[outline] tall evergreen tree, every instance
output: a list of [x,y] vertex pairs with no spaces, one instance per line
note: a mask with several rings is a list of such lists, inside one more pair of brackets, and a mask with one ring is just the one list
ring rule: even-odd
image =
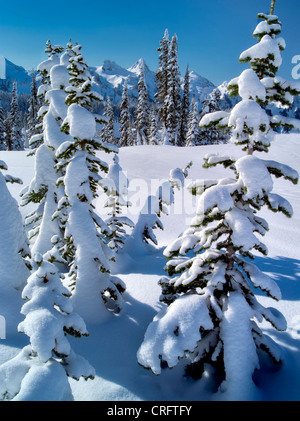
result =
[[136,143],[145,144],[149,144],[149,126],[148,103],[148,98],[147,87],[145,82],[144,65],[142,65],[139,77],[138,86],[138,103],[136,111],[136,127],[137,139],[141,139]]
[[102,133],[101,137],[103,141],[112,144],[116,144],[116,140],[114,130],[114,115],[111,101],[109,97],[108,97],[105,105],[104,112],[104,118],[105,116],[107,120],[102,130]]
[[187,67],[184,79],[183,95],[181,104],[180,127],[179,133],[178,146],[185,146],[187,142],[188,122],[189,118],[190,106],[190,83],[189,70],[189,66],[187,66]]
[[46,102],[45,113],[41,113],[42,117],[41,121],[43,129],[41,135],[43,142],[39,145],[35,151],[35,171],[34,176],[29,185],[21,192],[22,200],[21,205],[25,206],[29,204],[34,204],[36,209],[26,217],[25,222],[29,230],[29,237],[32,242],[32,250],[33,254],[37,252],[43,255],[52,247],[51,238],[56,235],[63,237],[63,230],[61,225],[57,219],[52,218],[57,209],[57,205],[63,195],[62,188],[56,185],[62,173],[56,169],[57,160],[55,154],[60,144],[70,138],[59,130],[66,115],[67,107],[64,103],[67,94],[63,91],[67,85],[69,76],[66,66],[57,64],[56,60],[49,58],[47,63],[43,62],[43,66],[48,69],[50,84],[47,84],[47,89],[45,97]]
[[198,105],[196,101],[193,101],[191,105],[190,114],[189,112],[188,129],[186,139],[186,146],[195,146],[198,144],[199,130],[199,120]]
[[[255,298],[254,287],[262,290],[271,298],[278,300],[282,297],[277,283],[250,261],[255,259],[254,251],[267,255],[267,249],[260,239],[269,229],[267,221],[256,214],[265,205],[275,212],[281,211],[288,216],[292,216],[292,207],[286,199],[272,192],[273,186],[272,175],[297,183],[299,175],[292,168],[274,161],[261,159],[252,152],[268,151],[275,134],[272,128],[285,123],[284,117],[271,117],[264,108],[275,100],[284,105],[293,93],[299,93],[293,83],[274,77],[281,63],[280,51],[283,45],[282,39],[277,37],[281,24],[275,15],[258,14],[264,25],[258,24],[254,33],[260,42],[240,55],[242,60],[250,61],[251,69],[246,70],[230,84],[243,99],[228,113],[218,111],[202,118],[200,124],[227,123],[232,129],[232,140],[243,147],[247,154],[237,159],[210,154],[205,157],[205,168],[222,164],[233,171],[232,177],[219,180],[200,180],[190,186],[191,191],[199,196],[197,213],[189,229],[164,251],[169,260],[167,267],[170,277],[161,279],[162,293],[161,300],[167,304],[149,327],[138,355],[141,364],[152,369],[158,375],[161,371],[161,360],[173,368],[181,358],[188,358],[190,374],[198,369],[200,375],[205,369],[205,364],[216,366],[220,377],[220,392],[229,392],[232,400],[255,398],[256,389],[252,378],[254,371],[259,368],[259,350],[264,351],[278,364],[281,360],[280,348],[258,324],[265,320],[278,331],[286,330],[286,321],[281,313],[271,307],[266,308]],[[195,257],[186,254],[192,250]]]
[[167,73],[167,77],[168,87],[167,94],[165,98],[166,116],[166,127],[168,134],[169,143],[177,146],[178,142],[179,132],[180,119],[181,97],[180,76],[178,62],[178,56],[177,35],[175,34],[172,38],[169,49]]
[[158,145],[160,142],[158,130],[158,117],[157,112],[154,106],[153,106],[150,113],[150,119],[149,138],[149,143],[154,145]]
[[11,127],[7,134],[7,141],[9,150],[23,150],[24,146],[22,136],[21,124],[20,117],[20,113],[18,103],[17,87],[17,83],[18,82],[14,81],[13,86],[11,104],[10,111],[7,118],[7,125]]
[[122,304],[122,294],[126,288],[121,280],[110,273],[110,261],[113,257],[113,253],[105,243],[104,236],[108,234],[110,230],[100,217],[95,212],[93,202],[97,195],[98,184],[101,179],[99,171],[108,172],[108,164],[96,156],[96,151],[101,150],[107,152],[115,151],[116,147],[106,144],[96,137],[96,122],[103,122],[90,112],[92,100],[100,100],[100,96],[92,91],[91,76],[87,69],[87,65],[82,55],[80,44],[73,47],[74,56],[70,58],[70,84],[65,90],[69,94],[66,100],[68,107],[67,114],[61,129],[71,136],[73,140],[64,142],[57,151],[58,168],[64,168],[64,174],[60,181],[65,190],[64,208],[68,214],[65,227],[65,239],[69,246],[71,262],[68,277],[73,286],[74,291],[72,297],[75,310],[84,317],[87,322],[103,321],[108,315],[107,309],[115,313],[120,311]]
[[12,121],[10,117],[10,113],[8,112],[4,121],[5,140],[6,148],[8,151],[12,151],[13,149],[12,129]]
[[124,82],[122,97],[120,107],[120,135],[119,146],[121,147],[125,146],[129,146],[133,144],[131,127],[130,120],[129,103],[128,92],[127,81]]
[[163,38],[160,42],[160,47],[158,48],[159,56],[159,66],[155,76],[156,86],[157,89],[155,95],[155,99],[158,106],[160,120],[164,126],[166,124],[167,114],[165,99],[167,95],[168,89],[168,67],[169,47],[170,43],[168,30],[166,28]]
[[6,150],[5,137],[5,116],[4,111],[1,105],[0,106],[0,151],[2,150]]
[[37,126],[38,122],[39,101],[38,99],[37,90],[37,85],[35,71],[32,71],[32,75],[31,92],[29,100],[29,104],[27,120],[27,133],[26,133],[28,138],[31,139],[32,136],[37,134],[38,132]]

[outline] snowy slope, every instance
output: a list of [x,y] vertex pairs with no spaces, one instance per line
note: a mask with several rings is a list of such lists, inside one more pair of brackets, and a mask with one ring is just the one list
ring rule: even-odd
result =
[[[75,400],[112,400],[116,401],[155,400],[204,400],[235,399],[231,396],[216,396],[213,381],[209,374],[200,381],[196,381],[183,377],[183,368],[180,364],[172,370],[165,369],[159,377],[137,365],[136,353],[142,341],[146,328],[160,307],[159,301],[160,289],[157,282],[164,273],[165,258],[161,255],[163,248],[186,228],[195,211],[195,202],[186,190],[176,192],[175,203],[168,216],[161,217],[165,229],[157,234],[159,246],[150,253],[132,248],[129,256],[123,256],[122,264],[113,268],[127,285],[127,302],[119,316],[112,316],[110,320],[101,325],[88,325],[90,337],[82,339],[71,339],[72,347],[92,364],[96,371],[96,379],[87,381],[70,380]],[[257,257],[257,264],[264,271],[273,275],[282,291],[282,299],[279,303],[260,295],[259,299],[265,305],[269,305],[279,309],[286,317],[288,324],[287,332],[275,333],[271,328],[269,333],[283,349],[284,361],[280,370],[273,371],[267,361],[255,378],[261,400],[300,400],[300,336],[297,331],[300,327],[300,259],[299,255],[300,217],[300,204],[299,185],[295,185],[283,180],[275,180],[274,192],[281,194],[290,201],[294,209],[294,215],[291,220],[280,214],[274,214],[267,210],[262,213],[271,227],[264,241],[270,250],[267,258]],[[190,148],[177,148],[169,146],[141,146],[120,148],[120,164],[130,180],[129,197],[134,205],[127,215],[135,221],[147,195],[156,191],[157,187],[162,180],[168,178],[169,170],[178,167],[183,168],[191,159],[193,163],[189,173],[189,180],[200,178],[214,178],[223,176],[225,171],[222,167],[208,170],[202,168],[203,156],[208,153],[217,151],[236,156],[243,154],[238,147],[231,145],[219,145]],[[291,166],[300,173],[300,135],[291,134],[277,136],[266,159],[274,159]],[[22,178],[26,185],[31,178],[33,173],[33,159],[22,152],[0,152],[0,159],[5,160],[11,174]],[[7,360],[17,352],[27,342],[27,337],[10,330],[5,340],[0,340],[0,362]],[[8,187],[17,199],[20,186],[13,185]],[[21,318],[16,309],[15,315],[9,315],[16,325]],[[100,196],[96,204],[98,212],[102,212],[102,199]],[[8,303],[2,303],[0,295],[0,314],[5,311]],[[28,213],[30,209],[21,208],[23,215]],[[270,326],[263,326],[268,331]]]

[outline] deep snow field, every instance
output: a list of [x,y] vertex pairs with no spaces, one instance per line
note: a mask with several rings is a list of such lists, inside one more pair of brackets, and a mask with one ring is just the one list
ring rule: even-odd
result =
[[[157,284],[160,277],[166,274],[164,268],[166,261],[162,253],[165,246],[187,228],[190,220],[195,211],[196,200],[184,189],[175,193],[175,204],[169,209],[169,214],[161,217],[165,230],[157,232],[158,247],[150,249],[131,247],[130,254],[120,254],[120,263],[112,268],[127,285],[126,302],[122,311],[118,316],[112,316],[101,325],[88,324],[89,338],[69,338],[76,353],[86,358],[96,370],[95,380],[70,380],[75,401],[190,401],[235,400],[234,396],[216,393],[214,381],[208,370],[200,381],[184,377],[183,365],[179,363],[174,369],[163,369],[159,377],[138,365],[136,355],[147,327],[160,307],[159,299],[160,288]],[[271,227],[264,240],[269,250],[268,257],[257,256],[256,263],[260,269],[269,274],[277,281],[282,293],[282,300],[277,302],[258,293],[259,300],[265,305],[279,309],[287,319],[288,329],[280,334],[268,325],[263,326],[282,349],[284,361],[280,369],[274,369],[266,360],[256,375],[257,400],[296,401],[300,400],[300,210],[300,191],[298,186],[280,179],[274,181],[274,192],[283,195],[293,205],[294,215],[290,220],[281,213],[275,214],[267,210],[261,212]],[[189,161],[193,161],[186,183],[199,178],[221,178],[227,170],[220,166],[209,170],[202,168],[203,156],[208,153],[217,152],[238,156],[245,154],[236,145],[225,145],[178,148],[170,146],[140,146],[121,148],[119,154],[120,164],[130,181],[128,197],[133,206],[126,214],[135,221],[147,195],[155,193],[160,181],[168,178],[170,169],[184,168]],[[0,314],[7,318],[6,339],[0,339],[0,364],[17,354],[18,350],[28,343],[28,337],[17,332],[17,325],[24,317],[20,315],[21,299],[15,300],[16,306],[12,313],[0,295]],[[300,173],[300,134],[277,135],[268,155],[260,154],[263,159],[272,159],[291,166]],[[8,173],[23,180],[24,187],[29,183],[33,175],[35,161],[24,152],[0,152],[0,159],[5,161],[8,166]],[[23,187],[18,185],[7,185],[14,196],[20,203],[19,192]],[[96,206],[98,212],[102,213],[102,198],[99,196]],[[31,208],[21,208],[22,215],[28,214]],[[31,400],[46,399],[37,394]],[[110,163],[112,155],[104,157]],[[47,400],[51,400],[51,394],[47,394]]]

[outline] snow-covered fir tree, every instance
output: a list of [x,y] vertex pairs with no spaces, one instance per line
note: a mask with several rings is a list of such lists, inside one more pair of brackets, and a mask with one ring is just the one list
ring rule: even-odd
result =
[[[85,324],[79,315],[73,312],[73,307],[70,299],[71,293],[62,283],[59,272],[59,263],[64,263],[56,246],[63,240],[64,226],[60,224],[62,220],[54,216],[63,197],[63,187],[58,181],[58,177],[62,176],[61,167],[57,167],[55,153],[61,144],[66,142],[71,143],[73,138],[60,130],[62,123],[67,115],[68,108],[65,102],[67,95],[64,90],[69,84],[69,75],[66,65],[66,58],[64,54],[61,58],[61,63],[48,68],[50,84],[45,95],[45,99],[48,105],[43,121],[44,133],[43,132],[44,143],[39,146],[35,154],[35,176],[23,197],[26,203],[31,201],[40,203],[37,210],[30,218],[38,222],[37,239],[32,247],[32,260],[33,270],[23,291],[23,298],[28,301],[23,305],[21,312],[26,318],[19,324],[19,332],[25,333],[30,339],[30,345],[24,347],[17,356],[0,367],[1,389],[0,394],[2,399],[25,400],[31,400],[31,393],[43,393],[44,400],[72,400],[72,395],[68,376],[78,380],[81,376],[86,379],[94,377],[94,370],[85,359],[75,354],[71,347],[66,335],[69,334],[76,337],[87,335]],[[47,384],[46,388],[41,385]]]
[[0,151],[2,150],[6,150],[5,135],[5,116],[4,111],[1,105],[0,106]]
[[87,361],[72,350],[67,334],[75,337],[88,336],[85,324],[79,315],[74,312],[70,299],[70,291],[63,286],[56,266],[48,261],[47,255],[43,256],[38,253],[33,256],[34,269],[27,282],[22,294],[25,303],[20,311],[25,317],[18,327],[18,331],[27,335],[30,340],[30,344],[26,346],[12,359],[0,366],[0,377],[1,381],[0,400],[15,400],[20,401],[33,400],[36,393],[39,393],[40,399],[58,401],[73,400],[72,393],[68,377],[78,380],[82,377],[86,380],[95,376],[94,370]]
[[150,113],[150,119],[149,138],[149,143],[154,145],[158,145],[160,142],[159,132],[158,127],[158,114],[154,106],[152,106]]
[[169,179],[162,181],[159,186],[155,194],[148,195],[143,206],[140,211],[137,221],[131,234],[127,240],[124,249],[128,254],[143,255],[157,251],[158,241],[156,234],[156,229],[164,230],[164,226],[161,219],[162,215],[168,215],[170,206],[174,203],[174,194],[175,188],[180,189],[183,187],[184,179],[188,174],[188,170],[193,163],[189,163],[184,170],[178,168],[171,170],[169,174]]
[[166,127],[168,134],[168,140],[171,145],[178,145],[179,132],[180,122],[181,98],[180,76],[178,62],[178,52],[177,35],[175,34],[172,38],[169,49],[168,61],[167,74],[167,81],[168,85],[167,94],[165,98],[166,116]]
[[[200,145],[211,144],[225,143],[229,138],[229,130],[225,128],[220,128],[212,126],[208,128],[200,128],[198,138],[196,143]],[[220,111],[220,105],[221,93],[217,87],[211,93],[207,95],[207,96],[202,103],[202,109],[199,115],[199,122],[204,115],[215,112],[216,111]]]
[[102,130],[101,137],[103,141],[107,143],[116,144],[117,142],[115,137],[114,126],[114,116],[112,104],[110,98],[108,97],[106,102],[105,104],[104,113],[104,117],[106,117],[107,121]]
[[4,120],[4,124],[5,140],[6,149],[10,151],[13,150],[12,135],[12,121],[8,112]]
[[138,87],[138,102],[136,112],[136,122],[135,120],[136,128],[137,144],[149,144],[149,109],[147,87],[145,82],[144,65],[142,64],[139,76]]
[[10,111],[8,112],[6,117],[4,121],[5,137],[6,148],[10,151],[15,150],[23,150],[24,148],[21,130],[21,126],[19,114],[18,100],[17,91],[17,83],[15,80],[13,84],[12,97],[10,107]]
[[178,146],[185,146],[187,142],[187,136],[189,119],[190,107],[190,85],[189,66],[187,66],[187,67],[184,79],[183,94],[181,104],[180,125],[178,142]]
[[43,64],[49,74],[50,82],[47,86],[45,97],[46,106],[42,106],[42,120],[43,130],[42,134],[43,142],[36,150],[34,160],[35,171],[34,176],[29,185],[21,192],[22,200],[21,204],[25,206],[29,204],[35,204],[35,210],[24,219],[29,230],[29,237],[32,243],[32,254],[37,252],[43,255],[52,247],[52,243],[51,238],[56,235],[62,238],[64,229],[62,221],[54,217],[58,205],[64,196],[64,192],[62,186],[57,185],[59,179],[62,175],[61,170],[56,168],[57,160],[55,154],[61,143],[72,139],[60,130],[63,121],[67,113],[67,107],[65,103],[67,95],[63,89],[68,85],[69,74],[65,64],[57,64],[51,57]]
[[131,130],[130,115],[129,106],[128,89],[127,82],[126,79],[124,83],[122,97],[120,107],[120,134],[119,145],[120,147],[127,146],[131,146],[133,143],[132,128]]
[[12,150],[24,150],[24,144],[22,136],[22,131],[20,117],[18,101],[17,87],[17,83],[16,80],[13,84],[12,96],[10,114],[9,119],[10,117],[11,122],[12,132],[11,131]]
[[281,62],[280,52],[284,44],[282,38],[275,38],[282,27],[276,15],[258,14],[261,21],[253,32],[258,38],[258,44],[241,54],[241,59],[250,61],[251,69],[247,69],[231,83],[242,99],[231,111],[226,113],[218,111],[202,118],[200,124],[206,126],[216,123],[227,124],[232,130],[232,141],[244,147],[246,154],[239,158],[211,154],[205,157],[205,167],[212,167],[221,164],[232,170],[232,178],[199,180],[190,186],[191,192],[199,196],[197,211],[190,227],[176,240],[166,248],[164,254],[168,259],[167,268],[170,278],[161,278],[162,293],[161,300],[165,305],[148,328],[138,354],[138,361],[158,375],[161,371],[161,362],[172,368],[184,357],[189,365],[188,372],[200,375],[208,365],[217,367],[219,392],[229,392],[232,399],[240,400],[250,396],[255,399],[257,390],[252,379],[255,370],[259,369],[259,351],[265,351],[276,364],[281,362],[280,348],[258,324],[263,321],[269,322],[271,327],[279,331],[286,330],[286,320],[280,312],[271,307],[264,307],[256,298],[254,288],[264,291],[271,299],[280,300],[281,292],[274,279],[261,271],[254,263],[256,253],[267,255],[267,248],[260,239],[269,229],[268,222],[256,214],[264,205],[276,212],[292,216],[292,207],[286,199],[273,192],[273,175],[297,183],[298,173],[290,167],[275,161],[260,158],[256,155],[262,151],[267,152],[275,135],[273,128],[286,122],[282,117],[270,116],[264,108],[274,100],[284,105],[292,99],[292,93],[299,93],[299,84],[288,82],[275,76]]
[[126,243],[125,252],[128,248],[129,252],[133,251],[135,255],[137,255],[152,252],[150,251],[155,251],[155,248],[158,244],[157,238],[154,231],[158,228],[162,230],[164,229],[163,224],[160,218],[161,214],[161,210],[159,198],[155,195],[149,195],[146,200],[144,205],[141,210],[137,221],[131,234]]
[[189,114],[188,123],[188,129],[186,139],[186,146],[195,146],[198,144],[199,128],[199,120],[198,105],[196,101],[193,101],[191,105]]
[[35,71],[32,71],[32,75],[31,92],[29,100],[29,104],[27,120],[27,128],[26,133],[29,140],[32,136],[37,134],[38,132],[37,126],[38,122],[38,112],[40,107],[39,104],[37,86]]
[[159,56],[159,66],[156,72],[155,77],[156,87],[155,100],[158,106],[158,110],[159,116],[161,122],[165,127],[166,122],[167,114],[165,98],[166,98],[168,90],[168,67],[169,47],[170,43],[168,30],[166,28],[163,38],[160,42],[160,47],[158,48]]
[[39,107],[37,118],[37,124],[35,128],[36,132],[31,137],[29,140],[29,146],[32,151],[28,155],[34,155],[39,146],[43,143],[43,119],[46,114],[48,110],[48,102],[45,97],[47,90],[51,89],[50,75],[50,71],[53,66],[60,64],[60,55],[64,49],[61,45],[52,45],[49,39],[46,43],[46,47],[45,52],[49,57],[38,65],[37,70],[41,77],[41,82],[37,92]]
[[101,178],[98,170],[108,172],[108,164],[96,156],[96,151],[101,150],[107,152],[116,151],[116,146],[104,143],[96,135],[97,122],[100,122],[98,118],[90,112],[92,100],[100,100],[100,96],[92,90],[91,77],[81,51],[80,44],[73,47],[74,56],[70,58],[70,85],[65,89],[69,94],[66,100],[68,108],[66,117],[61,128],[64,132],[71,136],[73,140],[64,142],[57,151],[56,155],[59,160],[58,168],[65,168],[65,173],[59,182],[65,189],[64,209],[68,215],[65,227],[65,239],[69,246],[71,262],[68,278],[73,287],[72,301],[77,312],[83,316],[86,322],[94,322],[103,321],[108,315],[107,309],[116,313],[120,311],[122,304],[122,294],[125,289],[124,283],[118,278],[110,274],[110,261],[113,257],[113,251],[105,244],[105,237],[110,231],[106,224],[95,212],[93,202],[97,195],[98,184]]
[[104,220],[110,230],[109,234],[107,236],[106,241],[109,247],[113,249],[116,252],[124,246],[126,235],[126,227],[134,228],[134,224],[128,217],[122,214],[122,209],[130,207],[130,203],[127,199],[128,189],[128,180],[119,163],[119,158],[117,154],[114,154],[113,163],[109,165],[109,170],[106,176],[100,183],[108,197],[104,207],[109,209],[108,218]]

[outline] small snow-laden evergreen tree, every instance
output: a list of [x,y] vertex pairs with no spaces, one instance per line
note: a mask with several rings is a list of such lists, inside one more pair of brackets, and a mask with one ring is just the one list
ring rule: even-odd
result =
[[142,65],[141,70],[139,75],[138,88],[138,102],[136,112],[136,131],[137,135],[140,140],[141,141],[136,143],[147,144],[149,144],[149,111],[147,87],[145,82],[144,65]]
[[108,97],[105,105],[104,112],[104,117],[106,117],[107,121],[102,130],[101,139],[106,143],[114,144],[118,143],[116,141],[114,129],[114,116],[112,104],[110,98]]
[[64,142],[57,151],[58,167],[65,169],[65,173],[59,182],[65,188],[65,208],[67,207],[68,216],[65,227],[65,239],[69,245],[71,261],[68,277],[73,290],[72,301],[77,312],[83,317],[86,322],[102,322],[108,315],[108,310],[118,314],[122,305],[122,294],[126,288],[124,284],[118,277],[110,275],[110,261],[113,257],[113,251],[105,244],[104,237],[111,231],[95,211],[93,203],[97,196],[98,183],[101,179],[100,170],[107,173],[108,169],[108,164],[96,156],[96,151],[116,152],[116,146],[104,143],[96,135],[96,123],[101,121],[91,113],[91,101],[101,99],[92,89],[91,79],[81,52],[81,45],[75,45],[73,49],[75,53],[74,57],[70,59],[70,86],[65,89],[69,94],[66,101],[68,105],[67,115],[61,128],[66,133],[70,135],[74,140]]
[[156,87],[155,100],[158,106],[158,111],[160,120],[163,125],[166,125],[167,112],[165,99],[167,95],[168,89],[168,65],[169,49],[170,43],[168,30],[166,28],[163,38],[160,42],[160,47],[158,48],[159,56],[159,66],[156,72],[155,77]]
[[[261,351],[265,351],[276,364],[281,362],[280,348],[262,328],[259,323],[266,321],[277,331],[286,330],[286,320],[278,310],[272,307],[264,307],[256,298],[254,288],[260,289],[276,301],[282,297],[277,283],[254,264],[255,252],[267,256],[268,250],[261,240],[269,228],[267,221],[256,214],[264,206],[291,216],[292,208],[288,201],[279,195],[272,192],[273,186],[272,176],[281,177],[296,183],[299,175],[292,168],[274,161],[261,159],[255,153],[268,150],[274,135],[273,127],[274,119],[266,112],[265,107],[275,96],[276,100],[290,98],[290,90],[296,88],[295,84],[285,83],[274,75],[280,64],[280,50],[283,44],[282,39],[276,39],[280,24],[277,17],[260,13],[263,23],[255,29],[255,34],[262,30],[267,34],[259,37],[259,41],[252,50],[243,53],[241,57],[250,57],[259,73],[252,69],[245,70],[235,81],[234,85],[242,99],[229,113],[217,112],[203,118],[207,124],[223,119],[222,124],[226,121],[232,129],[232,141],[244,146],[246,154],[239,158],[211,154],[205,157],[205,168],[221,164],[233,171],[232,178],[199,180],[190,186],[191,193],[199,195],[197,213],[189,228],[176,240],[166,248],[164,254],[168,259],[167,268],[170,278],[161,278],[162,294],[160,300],[166,304],[148,328],[138,354],[139,363],[152,369],[158,375],[161,371],[161,361],[167,363],[169,367],[175,366],[179,359],[186,358],[189,373],[201,375],[207,364],[218,366],[219,393],[226,392],[231,400],[257,399],[258,390],[255,386],[252,378],[255,370],[259,369]],[[270,67],[264,67],[266,76],[262,78],[260,60],[264,66],[267,59]],[[274,87],[281,88],[282,96],[278,96]]]
[[178,146],[185,146],[187,142],[187,136],[189,119],[190,107],[190,82],[189,71],[189,67],[188,65],[186,71],[185,75],[184,80],[183,94],[181,103],[180,126],[179,133]]
[[0,151],[6,150],[5,137],[5,116],[4,111],[1,105],[0,106]]
[[71,137],[64,133],[60,129],[63,121],[67,113],[67,107],[65,103],[67,95],[63,89],[68,85],[69,74],[65,64],[56,64],[50,67],[49,62],[46,66],[49,73],[50,83],[47,87],[45,98],[47,110],[43,117],[43,143],[35,150],[35,171],[34,176],[28,187],[21,192],[22,200],[21,205],[25,206],[29,204],[35,205],[35,210],[24,219],[29,230],[29,237],[32,243],[32,253],[38,252],[43,255],[52,247],[51,237],[56,236],[63,239],[64,226],[64,222],[63,218],[54,218],[57,208],[64,196],[64,192],[62,186],[57,185],[59,179],[62,175],[61,169],[56,169],[57,161],[55,154],[59,146],[66,141],[72,141]]
[[124,247],[124,251],[129,250],[129,253],[133,251],[135,255],[143,254],[146,252],[148,253],[156,250],[155,248],[158,244],[157,238],[154,231],[158,228],[162,230],[164,229],[163,223],[162,223],[160,218],[161,214],[161,208],[159,198],[155,195],[149,195],[146,200],[144,205],[141,210],[137,221],[131,234],[126,243],[126,247]]
[[180,77],[178,62],[178,52],[177,35],[175,34],[172,38],[169,49],[168,64],[167,70],[168,80],[168,87],[167,94],[165,98],[166,114],[166,127],[168,134],[168,140],[171,145],[177,146],[178,142],[180,122],[181,96]]
[[174,192],[175,188],[180,189],[184,186],[184,180],[188,174],[188,170],[193,163],[189,163],[184,170],[178,168],[171,170],[169,175],[169,179],[161,182],[155,194],[149,195],[146,200],[141,210],[137,221],[131,234],[127,240],[124,249],[128,254],[141,255],[151,253],[157,251],[158,241],[155,231],[157,229],[164,230],[164,226],[161,219],[162,215],[168,215],[169,208],[174,202]]
[[51,89],[50,75],[50,71],[53,66],[60,64],[60,55],[64,49],[62,46],[56,45],[52,45],[48,39],[46,46],[45,52],[48,56],[48,59],[42,62],[38,65],[37,70],[41,77],[41,83],[39,87],[37,92],[37,96],[39,107],[37,115],[37,123],[35,128],[36,132],[31,137],[29,140],[29,146],[32,151],[27,155],[34,155],[38,148],[44,141],[43,136],[43,119],[48,110],[48,102],[45,97],[47,90]]
[[117,154],[114,154],[113,163],[109,165],[109,170],[105,178],[100,181],[100,183],[108,197],[104,207],[109,209],[108,218],[104,220],[111,232],[107,236],[106,241],[109,247],[117,253],[119,249],[123,248],[126,236],[126,226],[132,228],[134,227],[134,223],[126,216],[122,215],[122,208],[127,208],[131,205],[127,198],[129,182],[119,163],[119,158]]
[[[197,144],[201,145],[212,144],[226,143],[230,137],[229,128],[220,128],[212,126],[208,128],[199,128],[198,131],[199,132]],[[220,111],[220,102],[221,94],[218,88],[215,88],[211,93],[207,95],[202,104],[202,109],[199,116],[199,122],[204,115],[214,113],[212,112]]]
[[120,147],[133,145],[132,130],[131,131],[130,117],[129,106],[128,89],[127,82],[126,79],[124,83],[122,97],[120,107],[120,134],[119,145]]
[[189,115],[188,128],[186,140],[186,146],[195,146],[198,144],[199,128],[199,119],[198,106],[197,102],[192,102],[190,111]]
[[69,383],[68,376],[78,380],[82,377],[86,380],[95,376],[94,370],[87,361],[73,351],[67,337],[68,334],[75,337],[88,336],[85,324],[79,315],[73,311],[69,290],[63,286],[56,265],[48,261],[48,256],[37,253],[33,257],[34,268],[23,291],[23,298],[26,302],[20,311],[25,317],[18,327],[19,332],[24,333],[30,338],[30,344],[26,346],[13,358],[0,366],[0,400],[26,401],[30,400],[59,401],[73,400],[72,392]]

